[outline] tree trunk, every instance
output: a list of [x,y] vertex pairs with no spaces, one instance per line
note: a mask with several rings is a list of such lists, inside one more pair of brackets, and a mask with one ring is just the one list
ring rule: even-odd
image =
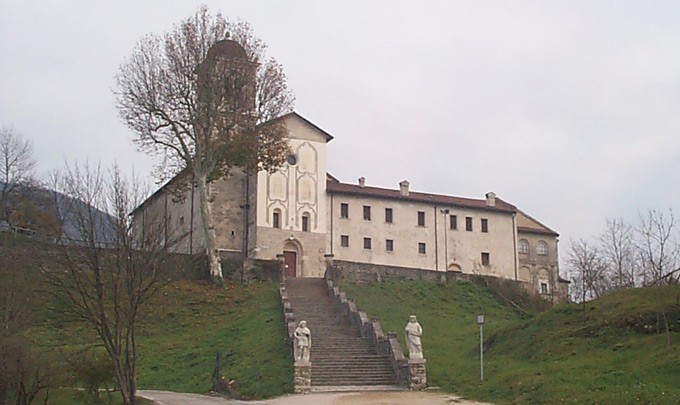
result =
[[199,198],[199,208],[202,220],[206,252],[209,262],[210,274],[215,284],[221,284],[222,280],[221,262],[217,250],[216,236],[209,202],[207,178],[205,174],[196,173],[195,177],[197,185]]

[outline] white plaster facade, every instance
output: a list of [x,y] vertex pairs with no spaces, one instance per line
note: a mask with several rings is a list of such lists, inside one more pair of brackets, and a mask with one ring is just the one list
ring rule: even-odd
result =
[[[342,183],[327,173],[327,144],[333,137],[297,113],[291,113],[282,117],[288,129],[291,154],[287,163],[275,173],[260,172],[253,179],[237,173],[212,185],[212,202],[219,248],[223,252],[256,259],[276,259],[284,255],[292,277],[324,276],[326,255],[331,255],[337,260],[440,271],[458,271],[472,274],[489,275],[532,283],[540,292],[541,284],[547,282],[547,292],[555,290],[559,282],[557,234],[515,207],[490,193],[482,199],[474,199],[414,192],[406,180],[396,189],[369,187],[361,178],[358,184]],[[146,211],[163,212],[180,234],[193,235],[193,240],[172,246],[173,250],[196,253],[203,247],[198,209],[191,213],[189,190],[181,202],[168,204],[163,187],[134,212],[137,219]],[[541,243],[546,243],[547,254],[519,253],[518,240],[526,241],[533,250]],[[365,210],[370,210],[370,218],[365,218]]]

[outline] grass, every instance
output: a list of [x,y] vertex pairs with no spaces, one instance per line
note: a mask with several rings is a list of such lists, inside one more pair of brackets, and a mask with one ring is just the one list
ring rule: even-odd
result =
[[[222,375],[228,380],[234,380],[233,388],[239,397],[250,399],[266,398],[292,392],[293,373],[278,295],[278,285],[273,283],[257,283],[246,285],[226,282],[224,288],[216,288],[206,282],[181,280],[172,282],[155,294],[145,306],[137,328],[138,358],[138,389],[156,389],[182,392],[207,393],[211,388],[216,352],[222,353]],[[53,250],[27,238],[0,233],[0,285],[14,285],[25,299],[25,318],[31,320],[20,327],[39,352],[57,354],[57,358],[79,357],[86,348],[98,347],[98,341],[93,329],[87,324],[70,319],[62,315],[57,302],[51,299],[37,269],[41,266],[48,268],[60,265]],[[50,403],[76,403],[79,395],[67,390],[53,390],[50,394]]]
[[[206,282],[188,281],[176,281],[165,287],[148,303],[138,330],[138,389],[155,389],[182,392],[205,393],[210,390],[216,352],[222,352],[222,375],[228,380],[234,380],[234,388],[240,397],[255,399],[276,396],[292,391],[292,362],[288,354],[281,312],[278,301],[276,284],[270,283],[258,283],[247,286],[229,284],[223,289],[213,287]],[[74,350],[97,343],[96,337],[88,325],[63,319],[46,318],[28,331],[38,347],[46,350]]]
[[[429,384],[473,399],[498,403],[616,403],[680,403],[680,286],[621,291],[584,306],[575,304],[559,305],[545,312],[522,317],[498,300],[488,289],[472,283],[453,283],[446,285],[413,281],[388,281],[364,286],[342,284],[342,288],[369,316],[380,318],[384,332],[395,331],[405,349],[403,330],[410,314],[416,314],[424,330],[423,341]],[[223,375],[231,380],[240,397],[255,399],[271,397],[292,392],[293,372],[275,283],[258,283],[247,286],[229,283],[223,288],[215,288],[205,282],[175,281],[162,290],[146,305],[138,332],[139,388],[201,393],[209,392],[216,351],[223,354]],[[41,351],[66,357],[98,343],[90,326],[70,320],[47,308],[55,305],[41,290],[38,274],[27,273],[27,280],[18,276],[38,267],[53,265],[54,254],[22,238],[0,234],[0,286],[19,285],[27,306],[33,308],[25,333]],[[479,381],[479,330],[475,316],[486,314],[485,335],[485,381]],[[78,403],[80,394],[71,390],[52,390],[49,403],[63,404]],[[671,346],[657,321],[659,303],[663,303],[671,329]]]
[[[379,318],[384,332],[396,332],[405,355],[408,355],[403,332],[408,320],[409,315],[414,314],[423,328],[423,349],[427,364],[428,382],[430,386],[436,386],[448,391],[459,392],[464,384],[475,383],[479,378],[479,328],[476,322],[477,314],[486,314],[485,332],[488,336],[497,332],[517,319],[517,315],[510,309],[504,306],[487,290],[473,283],[452,283],[444,286],[427,282],[399,281],[388,281],[381,283],[362,286],[342,283],[341,287],[360,309],[365,310],[369,316]],[[488,359],[486,368],[493,369],[495,361]]]
[[[347,294],[372,316],[380,317],[384,331],[397,331],[404,349],[402,331],[410,313],[416,314],[424,330],[423,344],[426,359],[429,384],[473,399],[498,403],[610,403],[615,404],[638,403],[680,403],[680,327],[679,286],[672,286],[661,290],[641,289],[622,291],[605,298],[604,311],[598,302],[587,303],[585,315],[582,306],[575,304],[560,305],[543,313],[521,317],[502,305],[486,290],[469,282],[444,286],[424,282],[391,281],[367,286],[341,285]],[[485,313],[485,381],[479,381],[479,329],[475,322],[477,313]],[[672,329],[670,347],[666,342],[666,335],[657,333],[656,319],[660,300],[664,301]]]

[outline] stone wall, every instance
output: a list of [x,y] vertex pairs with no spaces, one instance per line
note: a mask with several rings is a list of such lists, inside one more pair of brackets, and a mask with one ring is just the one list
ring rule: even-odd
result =
[[[490,276],[469,274],[456,271],[439,271],[362,263],[339,260],[335,260],[327,254],[326,266],[327,277],[336,281],[344,281],[357,284],[366,284],[393,279],[402,280],[420,280],[439,283],[446,283],[456,281],[469,281],[484,285],[502,283],[512,285],[532,295],[539,295],[534,285],[520,281]],[[549,302],[564,302],[568,301],[567,284],[559,282],[554,295],[550,296]]]
[[413,280],[421,280],[444,283],[451,280],[469,279],[469,275],[456,271],[440,271],[381,265],[370,264],[339,260],[332,260],[332,264],[327,269],[332,280],[345,281],[358,284],[366,284],[390,279]]

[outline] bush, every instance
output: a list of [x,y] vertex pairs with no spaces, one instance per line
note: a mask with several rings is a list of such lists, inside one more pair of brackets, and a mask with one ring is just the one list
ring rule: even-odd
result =
[[276,281],[280,280],[281,272],[281,262],[277,260],[257,260],[254,264],[251,270],[251,279],[259,281]]
[[[88,404],[93,404],[112,403],[112,394],[115,384],[114,369],[108,356],[102,348],[89,348],[82,351],[74,352],[69,361],[75,382],[80,385],[85,389],[82,393],[82,400]],[[102,392],[106,394],[105,398],[102,398]]]
[[36,351],[27,339],[19,335],[0,338],[0,400],[6,401],[2,403],[30,404],[41,391],[49,390],[53,382],[53,377],[57,375],[58,363],[48,355]]

